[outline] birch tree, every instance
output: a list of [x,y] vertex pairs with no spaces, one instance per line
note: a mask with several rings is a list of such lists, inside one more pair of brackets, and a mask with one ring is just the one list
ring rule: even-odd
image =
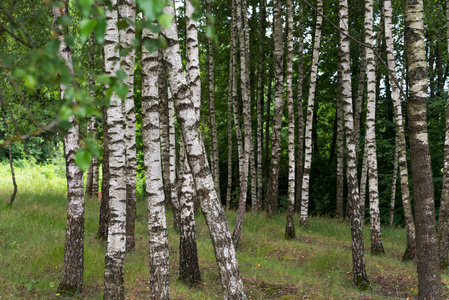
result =
[[369,281],[365,270],[364,247],[362,227],[363,220],[360,215],[360,206],[358,186],[356,155],[356,148],[354,134],[353,105],[352,100],[350,62],[348,22],[348,9],[347,0],[339,0],[339,7],[340,48],[342,76],[342,90],[346,139],[347,157],[347,172],[348,200],[350,215],[351,234],[352,244],[353,272],[353,281],[360,289],[367,289],[369,286]]
[[289,163],[288,182],[288,193],[285,236],[286,239],[291,239],[295,237],[294,215],[295,187],[295,121],[292,85],[293,61],[293,13],[292,0],[287,0],[287,26],[288,30],[287,39],[287,50],[286,73],[286,98],[288,109],[288,117],[289,121],[288,130],[288,159]]
[[414,260],[416,248],[415,235],[415,224],[413,217],[411,206],[408,178],[408,170],[406,152],[406,146],[401,101],[399,95],[399,88],[394,81],[396,75],[395,68],[394,47],[392,35],[392,23],[391,19],[392,13],[391,4],[391,0],[384,0],[384,4],[383,9],[384,15],[386,47],[387,56],[390,79],[391,93],[394,105],[398,143],[398,158],[400,174],[402,199],[404,212],[404,216],[406,227],[407,243],[405,252],[403,256],[403,260]]
[[377,158],[375,130],[376,106],[376,83],[374,54],[372,49],[373,43],[373,0],[365,0],[365,44],[368,45],[365,50],[367,65],[367,78],[368,82],[367,91],[367,107],[365,147],[367,154],[369,189],[370,214],[371,250],[371,254],[379,254],[384,253],[380,225],[379,199],[378,186],[378,181]]
[[[169,299],[169,259],[168,238],[165,211],[165,202],[163,190],[160,144],[159,121],[158,58],[158,52],[150,53],[144,46],[142,49],[142,135],[143,139],[146,191],[146,198],[148,209],[149,248],[150,266],[150,299]],[[157,36],[150,32],[149,28],[144,28],[142,34],[143,39],[153,39]]]
[[135,239],[134,235],[135,229],[136,207],[136,178],[137,168],[135,132],[135,126],[136,120],[134,102],[134,61],[135,51],[133,47],[133,41],[135,37],[134,22],[135,24],[135,4],[134,0],[124,0],[119,2],[119,21],[124,22],[130,22],[127,27],[119,30],[119,35],[120,45],[122,49],[126,49],[126,54],[120,57],[120,68],[125,71],[126,75],[124,82],[128,87],[128,92],[125,100],[123,104],[123,112],[125,124],[125,128],[126,180],[126,251],[130,252],[134,251],[135,245]]
[[284,58],[283,51],[282,22],[282,17],[281,0],[275,0],[274,3],[273,14],[274,30],[273,34],[274,38],[274,56],[275,78],[275,103],[273,116],[272,135],[271,161],[270,165],[268,186],[266,194],[266,208],[268,216],[276,215],[278,206],[278,188],[279,166],[281,149],[280,148],[280,140],[283,110],[284,105],[283,98],[283,87],[284,83],[283,66],[283,62]]
[[427,128],[427,93],[428,87],[426,54],[424,44],[424,23],[423,0],[410,1],[406,0],[405,5],[405,38],[407,58],[409,69],[409,95],[407,100],[408,106],[412,181],[415,201],[416,235],[416,247],[418,278],[418,299],[440,299],[441,280],[439,269],[436,229],[434,194]]
[[[72,126],[64,138],[64,156],[66,164],[67,192],[68,201],[67,210],[66,232],[64,250],[64,261],[61,280],[58,287],[58,292],[69,295],[77,294],[82,292],[83,286],[84,254],[84,198],[83,173],[79,167],[75,164],[75,155],[79,147],[79,127],[75,116],[71,116],[69,120]],[[64,27],[58,24],[58,18],[68,14],[68,0],[64,0],[62,7],[53,6],[52,10],[53,16],[53,35],[57,37],[60,43],[59,48],[59,55],[65,62],[66,66],[73,76],[73,67],[70,47],[65,43],[64,36]],[[64,100],[67,86],[61,83],[60,88],[61,96]],[[73,99],[74,103],[77,100]]]
[[[439,257],[440,265],[441,269],[446,269],[449,264],[449,259],[448,255],[449,251],[449,96],[448,96],[446,108],[446,128],[445,132],[444,153],[443,178],[443,184],[441,198],[441,202],[439,216],[438,234],[439,242]],[[449,2],[449,1],[446,1],[446,22],[449,27]],[[449,28],[448,26],[446,39],[449,42]],[[448,50],[449,48],[449,44],[448,42]]]
[[312,154],[312,131],[314,112],[314,104],[316,84],[318,69],[319,52],[320,48],[322,22],[323,4],[323,0],[317,0],[317,16],[316,21],[314,42],[313,51],[309,92],[306,125],[304,141],[305,141],[305,149],[304,166],[302,184],[302,193],[300,225],[307,228],[308,220],[309,187]]
[[[125,155],[124,130],[124,118],[122,110],[122,101],[114,92],[110,99],[110,105],[107,109],[109,152],[109,201],[110,217],[108,231],[108,239],[105,260],[105,278],[104,299],[124,299],[124,265],[126,233],[125,231],[126,217],[126,192],[125,169],[125,162],[123,158]],[[107,23],[104,46],[104,63],[105,73],[111,76],[115,75],[120,66],[120,59],[118,50],[119,40],[119,33],[116,25],[118,20],[117,9],[117,0],[111,0],[112,10],[106,9],[106,19]]]
[[[169,85],[173,95],[178,120],[181,130],[182,137],[186,146],[186,151],[188,162],[194,176],[198,196],[201,202],[201,208],[205,217],[212,241],[221,280],[224,292],[225,299],[247,299],[243,289],[243,282],[239,271],[238,264],[234,247],[231,237],[230,229],[223,209],[216,193],[211,172],[207,161],[203,143],[201,139],[199,124],[195,111],[191,97],[191,93],[183,73],[183,68],[180,53],[176,22],[172,22],[170,29],[163,29],[161,34],[167,41],[167,48],[162,51],[162,58],[167,71]],[[166,6],[163,11],[170,15],[174,16],[174,10],[173,6]]]

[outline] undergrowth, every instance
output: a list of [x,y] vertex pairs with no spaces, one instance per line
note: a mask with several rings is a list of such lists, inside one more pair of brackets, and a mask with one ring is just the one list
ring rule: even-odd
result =
[[[296,227],[296,239],[284,240],[285,216],[280,214],[269,219],[263,214],[246,213],[241,241],[237,251],[239,265],[248,299],[417,299],[417,277],[415,263],[401,263],[406,240],[404,228],[382,227],[385,255],[370,256],[369,232],[366,225],[364,229],[367,271],[371,286],[366,292],[355,287],[351,270],[352,259],[349,223],[327,218],[315,217],[311,218],[307,229]],[[12,189],[8,164],[0,164],[0,251],[0,299],[55,299],[61,297],[56,291],[60,279],[63,261],[66,213],[66,185],[63,164],[59,163],[41,166],[23,161],[16,165],[18,193],[12,209],[6,207]],[[196,286],[188,286],[177,280],[179,261],[179,237],[173,228],[173,214],[168,212],[170,263],[170,291],[172,299],[222,299],[220,281],[210,237],[204,219],[199,213],[196,217],[199,259],[202,282]],[[86,199],[84,290],[76,299],[102,299],[105,242],[96,239],[100,199]],[[125,265],[126,294],[128,299],[146,299],[149,295],[148,229],[145,200],[139,199],[136,226],[136,252],[127,255]],[[449,290],[449,279],[448,270],[442,273],[443,294]],[[236,212],[227,212],[232,229],[236,216]]]

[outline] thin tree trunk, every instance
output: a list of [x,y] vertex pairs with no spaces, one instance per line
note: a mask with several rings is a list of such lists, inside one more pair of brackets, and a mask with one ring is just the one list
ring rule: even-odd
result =
[[366,144],[366,142],[363,150],[362,167],[360,179],[360,212],[362,219],[362,227],[364,222],[366,213],[365,214],[366,202],[366,194],[368,175],[368,153]]
[[413,260],[415,257],[416,246],[415,235],[415,225],[412,212],[408,179],[408,172],[406,152],[406,146],[401,101],[399,95],[399,88],[394,81],[396,74],[395,70],[394,47],[392,35],[392,23],[391,19],[392,13],[391,4],[391,0],[384,0],[384,9],[383,7],[384,16],[386,45],[388,65],[390,76],[390,83],[392,90],[392,97],[394,105],[396,124],[398,139],[398,155],[400,174],[402,198],[404,213],[404,217],[406,225],[407,243],[406,249],[403,258],[404,261],[409,260]]
[[233,89],[236,89],[233,85],[233,80],[234,72],[233,68],[234,54],[234,47],[233,45],[234,41],[232,28],[233,26],[233,18],[231,15],[231,34],[230,41],[231,45],[230,50],[229,71],[228,88],[228,107],[227,116],[228,150],[228,174],[227,181],[226,204],[226,209],[229,210],[231,206],[232,179],[232,155],[233,151],[232,134],[232,97]]
[[315,30],[313,53],[310,82],[308,102],[306,126],[304,139],[305,141],[305,152],[304,167],[302,183],[302,195],[301,208],[300,225],[307,228],[308,222],[309,187],[312,154],[312,130],[314,115],[314,104],[316,84],[318,69],[319,54],[321,37],[322,18],[323,8],[323,0],[317,0],[317,16]]
[[[165,211],[165,202],[163,188],[161,162],[159,123],[159,109],[158,70],[159,66],[158,61],[158,52],[150,53],[144,46],[142,49],[142,135],[144,151],[144,156],[146,191],[146,198],[148,209],[149,248],[150,266],[150,299],[169,299],[169,257],[168,240]],[[143,39],[153,39],[157,36],[150,32],[149,28],[144,28],[142,34]]]
[[[124,118],[122,110],[122,101],[114,92],[110,99],[110,105],[107,109],[109,153],[109,203],[110,215],[108,231],[108,240],[105,258],[105,278],[104,299],[124,299],[124,262],[126,246],[126,233],[125,229],[126,221],[126,197],[125,162],[123,158],[125,157],[124,126]],[[106,19],[107,23],[104,47],[104,59],[105,73],[110,76],[114,76],[119,68],[119,60],[120,60],[118,48],[119,42],[119,33],[116,25],[118,20],[117,11],[117,0],[111,0],[112,10],[106,9]]]
[[277,213],[278,203],[278,187],[279,167],[281,150],[280,147],[280,140],[282,121],[284,103],[283,100],[283,87],[284,83],[283,66],[283,48],[282,25],[282,15],[281,0],[274,0],[274,13],[273,17],[274,21],[274,55],[275,77],[275,103],[273,120],[272,133],[271,162],[269,172],[270,173],[266,195],[266,208],[268,216],[272,216]]
[[406,0],[405,9],[405,38],[407,57],[407,61],[409,65],[409,95],[407,100],[408,104],[411,161],[412,181],[415,199],[416,238],[416,246],[418,277],[418,299],[440,299],[441,282],[438,259],[438,243],[436,234],[435,208],[430,155],[427,128],[427,65],[424,44],[424,27],[423,0],[410,1]]
[[339,53],[338,62],[337,97],[336,110],[337,132],[337,159],[336,182],[336,215],[337,219],[343,221],[344,219],[344,157],[344,131],[343,108],[342,79],[341,58]]
[[[438,231],[439,245],[439,253],[440,269],[446,269],[449,264],[449,259],[448,255],[449,249],[449,96],[448,96],[446,108],[446,128],[445,132],[444,153],[443,176],[443,180],[439,218]],[[449,1],[446,1],[446,22],[449,27]],[[449,42],[449,28],[447,28],[447,41]],[[448,44],[448,50],[449,48],[449,43]]]
[[[64,138],[64,155],[66,163],[67,191],[67,196],[68,200],[67,211],[66,232],[64,250],[64,261],[61,280],[58,287],[58,292],[67,295],[73,295],[82,292],[83,286],[84,254],[84,207],[83,172],[75,163],[75,155],[79,147],[79,128],[75,116],[72,116],[68,119],[72,126]],[[63,36],[64,28],[56,23],[57,19],[62,16],[68,15],[68,1],[65,0],[62,7],[53,6],[53,30],[60,42],[59,51],[59,55],[65,62],[67,68],[73,75],[73,67],[70,47],[66,45]],[[60,87],[61,95],[61,99],[64,99],[67,86],[61,83]],[[73,99],[74,103],[77,100]]]
[[103,150],[102,173],[101,201],[100,207],[99,218],[99,225],[97,235],[97,239],[107,239],[108,233],[108,225],[110,212],[109,207],[109,151],[108,130],[107,107],[103,106],[102,110],[103,122]]
[[246,206],[248,183],[249,163],[252,140],[251,115],[250,98],[250,92],[248,89],[247,62],[247,50],[245,44],[243,31],[242,10],[242,4],[240,0],[236,0],[234,9],[236,10],[235,16],[236,18],[237,30],[239,39],[240,55],[240,71],[241,69],[240,77],[242,101],[244,136],[243,158],[242,167],[242,175],[240,183],[240,192],[238,209],[232,238],[234,245],[238,245],[243,225],[243,219]]
[[[395,200],[396,188],[398,164],[398,137],[396,133],[395,144],[394,160],[393,164],[394,164],[392,183],[391,185],[392,187],[390,201],[390,207],[389,224],[391,228],[393,225],[394,218]],[[441,209],[440,212],[441,214]]]
[[303,62],[303,52],[304,48],[303,39],[303,33],[304,29],[303,20],[303,4],[299,2],[299,10],[300,20],[298,38],[298,77],[297,98],[297,108],[298,112],[297,131],[298,140],[297,145],[296,170],[296,184],[295,207],[295,211],[300,212],[301,208],[302,190],[303,168],[304,142],[304,128],[303,107],[302,103],[303,93],[303,83],[304,79]]
[[[197,195],[201,201],[201,207],[206,220],[214,247],[215,254],[224,292],[225,299],[246,299],[243,289],[243,282],[239,270],[234,246],[232,241],[230,229],[223,209],[216,193],[211,172],[207,162],[206,155],[200,133],[199,123],[195,113],[195,109],[192,102],[191,95],[184,76],[182,63],[180,53],[176,22],[172,22],[170,30],[163,29],[161,34],[167,41],[167,48],[163,50],[163,56],[164,64],[167,69],[169,84],[173,95],[177,114],[177,119],[181,129],[182,137],[186,146],[186,151],[189,164],[193,173],[197,190]],[[174,16],[174,7],[170,5],[164,8],[164,12],[170,15]]]
[[[11,174],[13,185],[13,192],[9,201],[8,206],[10,207],[12,206],[15,199],[16,193],[17,195],[17,186],[15,178],[15,177],[12,154],[12,147],[10,142],[8,145],[9,154],[9,158]],[[6,131],[7,139],[8,140],[10,140],[10,135],[8,125],[6,121],[6,119],[3,102],[5,100],[0,98],[3,123]]]
[[159,105],[160,111],[159,109],[160,131],[161,147],[163,179],[164,187],[164,191],[166,206],[172,206],[171,194],[170,175],[170,163],[169,140],[169,132],[168,109],[168,101],[166,89],[165,78],[159,72],[158,76],[158,80],[159,96],[160,100]]
[[295,237],[294,215],[295,197],[295,120],[293,98],[292,84],[293,62],[293,13],[292,0],[287,0],[286,7],[287,5],[287,26],[288,30],[287,37],[287,50],[286,73],[286,98],[288,109],[288,118],[289,122],[288,129],[288,159],[289,163],[288,182],[288,196],[287,205],[286,222],[285,239],[291,239]]
[[[367,106],[366,129],[366,145],[368,170],[369,192],[370,213],[371,253],[375,255],[384,253],[384,249],[382,241],[380,222],[379,200],[378,181],[377,158],[375,130],[376,106],[376,70],[373,48],[367,47],[365,49],[367,65],[367,77],[368,81],[367,92]],[[365,45],[373,46],[373,0],[365,0]]]
[[348,9],[347,0],[339,0],[340,43],[342,74],[342,82],[343,86],[342,91],[344,103],[344,119],[346,134],[347,160],[347,171],[348,199],[350,214],[351,233],[352,243],[353,273],[353,280],[357,287],[363,290],[369,288],[369,281],[365,270],[364,249],[362,226],[363,221],[360,215],[360,206],[358,184],[356,154],[356,149],[354,133],[353,106],[352,99],[351,83],[349,43],[348,32]]
[[[97,197],[97,194],[94,193],[94,183],[95,161],[93,161],[97,158],[92,156],[90,165],[87,171],[86,185],[86,189],[85,193],[87,197],[91,197],[93,196]],[[96,116],[92,115],[90,120],[89,121],[87,130],[89,135],[91,135],[92,139],[96,141]],[[97,186],[97,192],[98,190],[98,184]],[[93,95],[92,91],[91,94]]]
[[133,252],[135,248],[135,230],[136,208],[136,182],[137,166],[135,133],[136,135],[135,122],[136,120],[134,102],[134,61],[135,51],[133,47],[133,41],[135,38],[134,24],[135,20],[136,9],[134,0],[119,0],[119,21],[133,23],[126,28],[119,30],[120,48],[129,50],[126,55],[120,57],[120,68],[125,71],[126,77],[123,82],[128,86],[128,92],[125,100],[122,106],[125,124],[125,141],[126,167],[125,171],[126,175],[126,252]]
[[[209,108],[209,124],[210,146],[211,151],[210,152],[212,172],[214,179],[214,184],[217,191],[217,194],[220,200],[220,185],[219,158],[218,143],[216,123],[215,112],[214,82],[214,45],[213,40],[209,38],[208,41],[208,48],[207,52],[208,56],[208,92],[209,96],[208,100]],[[211,14],[210,0],[206,0],[206,10],[208,14]],[[207,22],[209,27],[211,24],[208,18]]]

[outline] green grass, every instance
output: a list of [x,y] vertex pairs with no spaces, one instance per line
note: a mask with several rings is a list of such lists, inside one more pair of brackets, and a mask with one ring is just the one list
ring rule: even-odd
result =
[[[349,224],[332,219],[316,217],[309,219],[309,229],[297,228],[295,240],[284,241],[285,218],[282,214],[268,219],[264,214],[258,215],[246,213],[241,240],[237,252],[240,269],[245,285],[245,291],[250,299],[318,299],[404,299],[417,297],[417,280],[416,267],[413,262],[403,264],[400,260],[405,249],[405,230],[400,228],[382,228],[383,239],[386,255],[371,256],[369,252],[369,229],[364,227],[367,271],[371,284],[371,290],[359,291],[352,282],[351,266],[352,260]],[[60,165],[37,166],[20,161],[21,167],[16,168],[19,192],[12,208],[6,208],[12,190],[8,165],[0,164],[0,175],[3,179],[0,184],[0,299],[57,299],[56,289],[60,280],[63,261],[66,213],[66,198],[64,170]],[[202,281],[198,286],[190,287],[177,280],[179,237],[172,227],[172,213],[168,212],[170,260],[170,291],[172,299],[222,299],[220,280],[216,267],[213,248],[203,216],[196,217],[200,266]],[[105,242],[96,239],[100,200],[86,198],[84,292],[76,299],[102,299]],[[128,299],[148,299],[148,248],[146,206],[144,201],[139,201],[136,226],[136,251],[126,256],[125,269],[126,294]],[[449,271],[443,271],[443,293],[449,292]],[[236,212],[228,212],[231,229],[235,221]]]

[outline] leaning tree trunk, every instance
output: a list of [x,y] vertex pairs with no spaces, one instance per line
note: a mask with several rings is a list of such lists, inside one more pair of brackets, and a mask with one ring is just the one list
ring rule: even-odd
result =
[[[108,240],[105,258],[105,278],[104,299],[124,299],[124,262],[126,246],[126,233],[125,229],[126,219],[126,192],[125,169],[125,149],[124,118],[122,110],[122,101],[114,92],[110,99],[110,105],[107,110],[109,151],[109,203],[110,215],[108,231]],[[104,61],[105,73],[110,76],[114,76],[119,68],[119,60],[120,60],[118,48],[119,42],[119,33],[116,25],[118,20],[117,13],[117,0],[111,0],[112,10],[106,9],[106,19],[107,23],[104,47]]]
[[266,208],[268,216],[272,216],[277,213],[278,203],[278,187],[279,167],[281,150],[280,145],[281,131],[283,111],[284,104],[283,99],[283,87],[284,83],[283,66],[283,48],[282,25],[282,15],[281,0],[274,0],[274,7],[273,19],[274,23],[274,55],[275,77],[275,102],[273,119],[272,134],[271,163],[270,163],[268,187],[266,194]]
[[[9,156],[10,168],[11,172],[13,187],[13,192],[9,201],[8,206],[10,207],[12,206],[15,199],[15,197],[17,193],[17,186],[15,178],[15,177],[12,154],[12,148],[11,143],[8,144]],[[1,108],[3,124],[5,128],[6,132],[6,136],[7,140],[10,140],[10,137],[9,130],[5,115],[3,101],[5,99],[0,99],[1,105],[0,109]]]
[[[180,164],[183,164],[184,169],[179,197],[180,207],[180,256],[179,279],[189,283],[199,282],[201,279],[198,260],[195,225],[194,214],[194,200],[196,196],[193,176],[189,166],[185,154],[184,159]],[[201,86],[199,62],[198,43],[198,32],[196,23],[192,18],[194,10],[193,4],[188,0],[185,2],[186,16],[187,39],[186,48],[186,64],[188,84],[192,93],[192,100],[195,107],[196,116],[199,122],[199,109],[201,101]],[[185,153],[185,146],[181,140],[181,152]]]
[[119,0],[119,21],[132,23],[128,27],[119,30],[120,48],[129,50],[126,55],[120,57],[120,68],[125,71],[126,77],[123,82],[128,86],[128,92],[123,107],[123,113],[125,124],[125,129],[126,179],[126,252],[132,252],[135,248],[135,230],[136,208],[136,175],[137,171],[136,146],[136,130],[135,126],[136,120],[134,102],[134,61],[135,51],[133,47],[133,41],[135,38],[134,24],[135,20],[135,4],[134,0]]
[[378,183],[377,156],[375,130],[376,104],[376,75],[374,53],[372,48],[373,46],[373,0],[365,0],[365,44],[369,46],[365,48],[367,67],[367,106],[365,147],[367,154],[370,211],[371,253],[375,255],[384,253],[384,249],[382,241],[380,222],[379,200]]
[[287,49],[286,72],[286,98],[288,109],[288,118],[289,122],[288,129],[288,159],[289,163],[288,180],[288,196],[287,205],[286,222],[285,239],[291,239],[295,237],[294,215],[295,197],[295,120],[293,99],[292,86],[293,58],[293,13],[292,0],[287,0],[287,26],[288,30],[287,39]]
[[391,0],[384,0],[384,6],[383,10],[384,14],[386,49],[388,64],[389,74],[392,92],[392,97],[394,105],[398,142],[398,155],[401,185],[402,198],[406,228],[407,240],[407,244],[405,252],[403,256],[403,260],[413,260],[415,257],[416,246],[415,235],[415,224],[413,219],[413,215],[411,207],[410,195],[408,179],[408,172],[406,150],[406,146],[401,101],[399,95],[399,91],[400,87],[396,84],[394,79],[396,76],[395,68],[394,47],[392,35],[392,17]]
[[240,185],[240,192],[239,203],[232,239],[235,245],[237,245],[239,241],[242,229],[244,213],[246,206],[247,191],[248,185],[249,161],[252,142],[251,113],[250,92],[248,88],[247,78],[248,80],[247,72],[250,72],[247,68],[247,50],[245,46],[245,42],[243,32],[241,1],[239,0],[235,0],[235,4],[236,14],[235,14],[238,34],[239,38],[241,74],[240,78],[241,86],[242,103],[244,134],[243,161],[242,166],[242,175]]
[[347,0],[339,0],[339,17],[341,62],[342,76],[342,92],[344,103],[344,119],[346,134],[347,160],[348,203],[349,205],[351,230],[353,267],[353,282],[361,289],[367,289],[369,286],[369,281],[365,270],[364,249],[362,226],[363,221],[360,214],[360,206],[358,186],[355,137],[354,136],[353,105],[352,100],[350,62],[348,22],[348,9]]
[[[165,211],[165,202],[163,190],[161,159],[159,123],[159,109],[158,70],[159,66],[158,61],[158,52],[150,53],[144,46],[142,49],[142,132],[146,185],[146,198],[148,209],[149,248],[150,266],[150,299],[169,299],[169,259],[168,238]],[[157,36],[150,32],[149,28],[144,28],[142,34],[142,39],[153,39]]]
[[317,17],[316,21],[314,43],[312,63],[311,72],[309,92],[306,126],[304,139],[305,141],[305,154],[303,175],[302,184],[302,195],[301,208],[300,225],[307,228],[308,222],[309,187],[310,175],[312,156],[312,130],[314,114],[314,103],[316,84],[318,69],[319,51],[320,47],[322,22],[323,4],[323,0],[317,0]]
[[[446,126],[444,148],[443,182],[439,218],[438,232],[439,244],[439,253],[440,269],[446,269],[449,264],[449,259],[448,255],[449,249],[449,97],[448,95],[446,110]],[[449,26],[449,1],[446,1],[446,15],[447,25]],[[449,48],[449,28],[448,26],[447,32],[448,50]]]
[[[163,29],[161,34],[167,41],[167,48],[164,48],[162,57],[167,70],[169,85],[173,95],[177,115],[177,119],[181,129],[181,134],[185,144],[188,162],[194,176],[197,194],[201,202],[201,208],[205,217],[212,241],[224,292],[225,299],[246,299],[243,289],[243,281],[238,266],[235,249],[232,241],[230,229],[223,209],[216,193],[212,176],[207,160],[203,142],[201,138],[198,118],[196,116],[190,92],[184,74],[179,45],[176,22],[172,22],[170,29]],[[174,7],[170,5],[164,8],[164,12],[170,15],[174,16]]]
[[405,38],[407,57],[407,61],[409,65],[409,95],[407,100],[408,104],[412,181],[415,199],[416,237],[416,245],[418,280],[418,299],[440,299],[440,293],[441,283],[438,258],[438,246],[436,232],[434,193],[427,128],[427,65],[424,44],[424,27],[423,0],[412,1],[406,0],[405,9]]
[[[81,293],[83,288],[84,252],[84,206],[83,173],[79,167],[75,164],[75,155],[79,147],[79,127],[75,116],[72,116],[68,119],[72,126],[64,138],[64,155],[66,163],[67,192],[68,200],[67,210],[66,233],[64,249],[64,261],[61,280],[58,287],[58,292],[67,295],[71,295]],[[68,0],[65,0],[60,7],[53,6],[53,33],[58,38],[60,43],[59,52],[60,57],[64,60],[67,68],[73,75],[73,67],[70,47],[65,44],[63,33],[67,28],[57,24],[57,19],[64,15],[68,15]],[[64,99],[67,87],[63,84],[60,85],[61,95],[61,99]],[[73,99],[74,103],[77,100]]]

